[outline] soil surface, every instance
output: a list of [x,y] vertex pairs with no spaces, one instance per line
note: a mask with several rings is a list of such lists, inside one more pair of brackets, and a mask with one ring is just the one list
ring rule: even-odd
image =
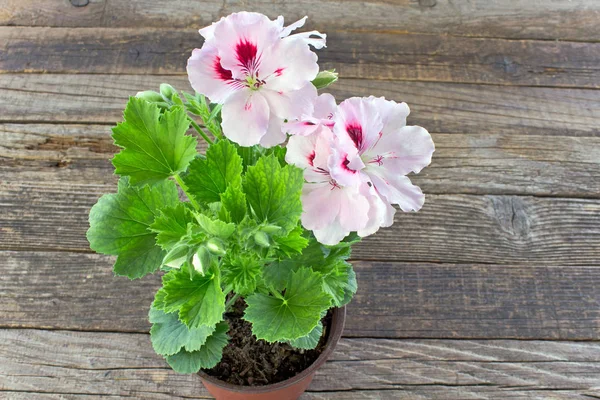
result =
[[257,340],[251,331],[251,324],[242,318],[246,305],[240,298],[230,312],[225,315],[225,320],[229,323],[230,327],[228,334],[231,338],[229,344],[225,347],[221,362],[211,369],[203,371],[222,381],[237,385],[248,386],[258,386],[280,382],[292,377],[307,369],[318,357],[324,349],[331,323],[331,311],[322,320],[324,328],[323,334],[315,350],[298,350],[285,343],[269,343],[263,340]]

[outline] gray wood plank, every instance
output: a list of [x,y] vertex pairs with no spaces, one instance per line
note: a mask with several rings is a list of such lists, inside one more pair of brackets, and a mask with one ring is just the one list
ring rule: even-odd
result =
[[[328,30],[328,48],[318,52],[320,65],[325,69],[336,68],[343,78],[378,79],[516,85],[600,88],[600,43],[466,38],[443,35],[402,35],[386,33],[340,32]],[[178,74],[186,74],[186,64],[193,48],[201,47],[202,39],[194,29],[167,30],[163,29],[57,28],[0,27],[0,73],[34,72],[41,73]]]
[[[600,200],[499,195],[428,195],[423,209],[417,213],[397,213],[393,227],[383,229],[354,247],[356,259],[421,262],[520,264],[569,265],[598,265],[600,254]],[[30,182],[0,182],[0,250],[19,250],[90,251],[85,237],[89,210],[102,194],[115,191],[114,186],[96,182],[85,184]]]
[[[598,393],[597,382],[600,375],[599,343],[566,343],[556,342],[541,347],[539,342],[501,341],[466,342],[454,341],[343,339],[332,358],[317,374],[304,399],[343,398],[492,398],[506,391],[506,398],[537,398],[525,397],[529,391],[539,394],[556,392],[553,398],[582,397],[586,394]],[[147,335],[33,330],[1,330],[0,335],[0,394],[21,391],[52,396],[61,395],[130,396],[156,399],[171,396],[175,398],[207,398],[207,394],[196,375],[179,375],[170,370],[161,357],[154,354]],[[452,353],[452,360],[446,360],[448,353]]]
[[0,25],[50,26],[63,27],[135,27],[190,28],[197,29],[233,12],[247,10],[265,13],[273,18],[279,15],[284,15],[288,24],[308,14],[308,28],[355,30],[361,32],[373,30],[402,33],[430,33],[490,37],[591,40],[595,41],[600,39],[597,23],[600,12],[600,4],[593,0],[564,0],[542,1],[522,0],[500,1],[476,0],[369,0],[365,1],[317,0],[304,0],[300,2],[276,2],[259,0],[237,1],[207,0],[200,2],[173,0],[159,4],[149,0],[132,0],[125,2],[102,0],[92,0],[80,2],[84,7],[76,7],[67,1],[58,2],[51,0],[4,0],[0,14]]
[[[411,178],[425,193],[436,194],[520,194],[527,195],[596,198],[600,196],[600,137],[581,137],[496,134],[492,133],[464,134],[460,133],[442,134],[432,133],[437,148],[431,165],[420,174]],[[109,160],[118,149],[112,142],[110,126],[103,125],[27,124],[0,124],[0,172],[3,181],[16,182],[38,181],[75,184],[105,183],[115,184],[117,177]],[[205,141],[199,140],[199,149],[205,148]]]
[[[430,132],[451,133],[483,133],[487,132],[531,135],[600,136],[598,121],[600,117],[600,90],[478,85],[426,82],[386,81],[343,79],[330,88],[340,102],[347,97],[376,95],[399,101],[406,101],[413,110],[408,123],[426,127]],[[0,74],[0,89],[5,95],[0,97],[0,122],[105,123],[111,124],[120,120],[127,98],[142,90],[157,89],[161,82],[169,82],[181,90],[192,91],[185,76],[74,74]]]
[[[600,336],[600,296],[597,284],[600,280],[600,268],[567,266],[555,267],[531,266],[410,264],[406,263],[354,262],[360,289],[349,307],[345,335],[354,337],[429,338],[498,338],[598,340]],[[0,252],[2,259],[2,274],[0,278],[0,292],[5,293],[0,310],[0,326],[13,327],[138,332],[148,332],[147,311],[160,284],[160,276],[154,275],[132,282],[125,278],[112,276],[112,258],[100,255],[63,252]]]

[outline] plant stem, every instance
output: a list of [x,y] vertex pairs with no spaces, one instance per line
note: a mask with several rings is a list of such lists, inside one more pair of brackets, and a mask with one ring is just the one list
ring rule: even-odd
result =
[[200,206],[199,205],[194,198],[194,197],[187,192],[187,188],[185,184],[179,174],[175,174],[174,177],[176,181],[181,188],[184,193],[190,201],[190,202],[196,210],[200,210]]
[[232,306],[233,306],[240,296],[240,295],[236,293],[230,300],[228,300],[225,307],[226,307],[226,312],[228,312]]
[[202,129],[192,118],[188,118],[191,124],[194,128],[202,137],[207,143],[212,144],[214,143]]

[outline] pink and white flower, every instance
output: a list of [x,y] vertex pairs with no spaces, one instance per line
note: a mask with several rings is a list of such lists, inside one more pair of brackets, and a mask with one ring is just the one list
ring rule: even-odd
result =
[[[355,185],[366,180],[371,182],[376,191],[387,203],[396,204],[404,211],[418,211],[424,203],[424,196],[420,188],[412,184],[406,175],[411,172],[417,173],[430,163],[435,148],[430,134],[422,127],[406,125],[406,118],[410,111],[407,105],[371,96],[367,98],[350,98],[339,105],[333,129],[337,144],[329,161],[329,169],[332,177],[342,185]],[[388,207],[386,218],[388,224],[393,217],[393,207]]]
[[334,97],[331,94],[325,93],[317,97],[314,101],[314,105],[306,109],[306,112],[297,119],[287,122],[284,126],[284,131],[292,135],[308,136],[319,132],[323,129],[331,129],[334,125],[333,119],[337,109],[337,105]]
[[[313,125],[304,125],[313,132],[307,135],[305,131],[290,138],[287,146],[286,161],[303,169],[306,182],[303,188],[302,200],[303,206],[302,223],[305,228],[312,230],[315,236],[320,243],[331,245],[337,244],[352,231],[356,231],[359,236],[367,236],[374,233],[385,223],[386,205],[372,187],[367,180],[347,186],[340,185],[330,174],[329,169],[330,159],[334,153],[335,139],[329,125],[330,118],[323,118],[323,123],[317,122]],[[317,116],[305,116],[305,118],[321,121]],[[321,97],[321,101],[331,101],[333,97]],[[322,110],[316,113],[326,113]]]
[[318,134],[307,136],[295,136],[290,139],[287,148],[286,161],[305,169],[305,179],[308,181],[304,184],[302,198],[303,208],[302,223],[305,228],[312,230],[315,236],[320,243],[331,245],[337,244],[352,231],[358,231],[364,228],[368,222],[369,201],[360,193],[360,185],[345,187],[340,186],[331,177],[327,168],[327,161],[330,155],[330,144],[333,139],[333,133],[325,130]]
[[201,49],[195,49],[187,63],[187,70],[190,82],[194,90],[209,97],[213,102],[222,104],[222,126],[224,134],[231,140],[243,146],[259,144],[268,147],[281,143],[287,139],[281,128],[284,119],[295,119],[307,111],[316,95],[316,90],[311,83],[319,71],[316,54],[310,49],[309,45],[319,48],[324,46],[326,36],[315,31],[302,34],[290,34],[293,30],[303,25],[305,18],[285,28],[281,17],[274,21],[259,13],[242,12],[232,14],[199,31],[206,41]]

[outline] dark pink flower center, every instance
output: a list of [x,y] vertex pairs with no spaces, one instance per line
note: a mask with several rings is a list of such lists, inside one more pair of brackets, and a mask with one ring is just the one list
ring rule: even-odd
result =
[[214,65],[213,66],[214,70],[216,73],[218,78],[225,81],[229,81],[233,79],[232,73],[231,71],[226,69],[222,66],[220,57],[217,56],[214,61]]
[[354,175],[357,171],[352,169],[348,167],[348,165],[350,162],[350,161],[347,157],[347,155],[344,159],[343,163],[342,161],[342,168],[343,168],[347,171],[353,173]]
[[257,56],[258,51],[257,46],[246,39],[242,39],[236,46],[236,53],[237,59],[248,75],[253,75],[257,68],[259,64],[259,60]]
[[313,166],[314,159],[316,155],[314,151],[310,153],[308,157],[308,161],[310,166]]
[[364,140],[362,126],[355,122],[354,123],[350,123],[346,125],[346,130],[349,136],[354,143],[357,149],[361,150],[363,143]]

